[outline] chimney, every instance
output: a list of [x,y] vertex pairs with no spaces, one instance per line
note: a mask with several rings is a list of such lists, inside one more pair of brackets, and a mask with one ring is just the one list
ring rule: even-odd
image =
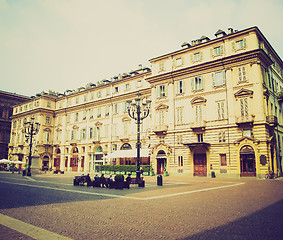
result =
[[233,32],[233,28],[228,28],[228,34],[232,34]]

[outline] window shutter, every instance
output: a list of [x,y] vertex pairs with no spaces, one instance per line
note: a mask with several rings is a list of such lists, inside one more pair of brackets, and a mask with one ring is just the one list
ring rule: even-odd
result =
[[159,98],[160,96],[160,86],[157,86],[156,89],[156,97]]
[[165,96],[168,96],[167,91],[167,85],[164,85],[165,91]]
[[210,56],[213,57],[213,50],[215,49],[211,48],[210,49]]
[[246,38],[244,38],[243,41],[243,47],[246,48]]
[[201,89],[205,88],[204,87],[204,83],[203,76],[200,77],[201,81]]
[[225,53],[224,52],[224,45],[222,45],[220,46],[221,54]]
[[176,82],[176,94],[179,94],[180,92],[180,81]]
[[193,58],[195,56],[192,54],[190,54],[191,61],[193,64],[194,60]]
[[216,83],[215,82],[215,73],[212,73],[211,77],[212,75],[212,83],[214,87]]
[[200,54],[200,60],[204,59],[203,58],[203,53],[202,52],[198,53]]
[[195,91],[195,78],[191,78],[191,87],[192,91]]
[[235,52],[235,41],[233,41],[232,44],[232,48]]
[[223,86],[226,82],[225,75],[225,71],[222,71],[221,74],[221,83]]
[[177,64],[176,63],[176,59],[174,57],[173,62],[173,68],[175,68]]

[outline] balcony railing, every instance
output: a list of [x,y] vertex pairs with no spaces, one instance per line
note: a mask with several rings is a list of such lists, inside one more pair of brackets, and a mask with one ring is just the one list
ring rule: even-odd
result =
[[158,135],[163,135],[167,134],[168,128],[168,126],[166,125],[158,125],[154,127],[153,132]]
[[278,121],[277,117],[273,115],[268,115],[270,116],[266,116],[266,120],[268,124],[269,123],[270,126],[277,126],[278,125]]
[[205,130],[206,125],[206,121],[198,121],[200,122],[196,122],[192,123],[191,128],[193,131],[196,131],[203,130],[201,131]]
[[254,117],[256,116],[253,115],[250,115],[246,116],[239,116],[241,117],[236,116],[236,124],[238,125],[247,124],[252,125],[254,121]]

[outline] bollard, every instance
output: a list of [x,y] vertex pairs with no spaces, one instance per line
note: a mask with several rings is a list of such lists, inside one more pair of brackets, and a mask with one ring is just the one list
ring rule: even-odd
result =
[[162,180],[162,175],[158,175],[157,178],[157,184],[158,186],[162,186],[163,185]]

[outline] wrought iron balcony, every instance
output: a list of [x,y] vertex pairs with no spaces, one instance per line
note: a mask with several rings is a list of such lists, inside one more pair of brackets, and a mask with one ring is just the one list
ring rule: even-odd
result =
[[268,115],[270,116],[266,116],[266,120],[269,125],[272,126],[277,126],[278,124],[278,120],[276,116],[274,115]]

